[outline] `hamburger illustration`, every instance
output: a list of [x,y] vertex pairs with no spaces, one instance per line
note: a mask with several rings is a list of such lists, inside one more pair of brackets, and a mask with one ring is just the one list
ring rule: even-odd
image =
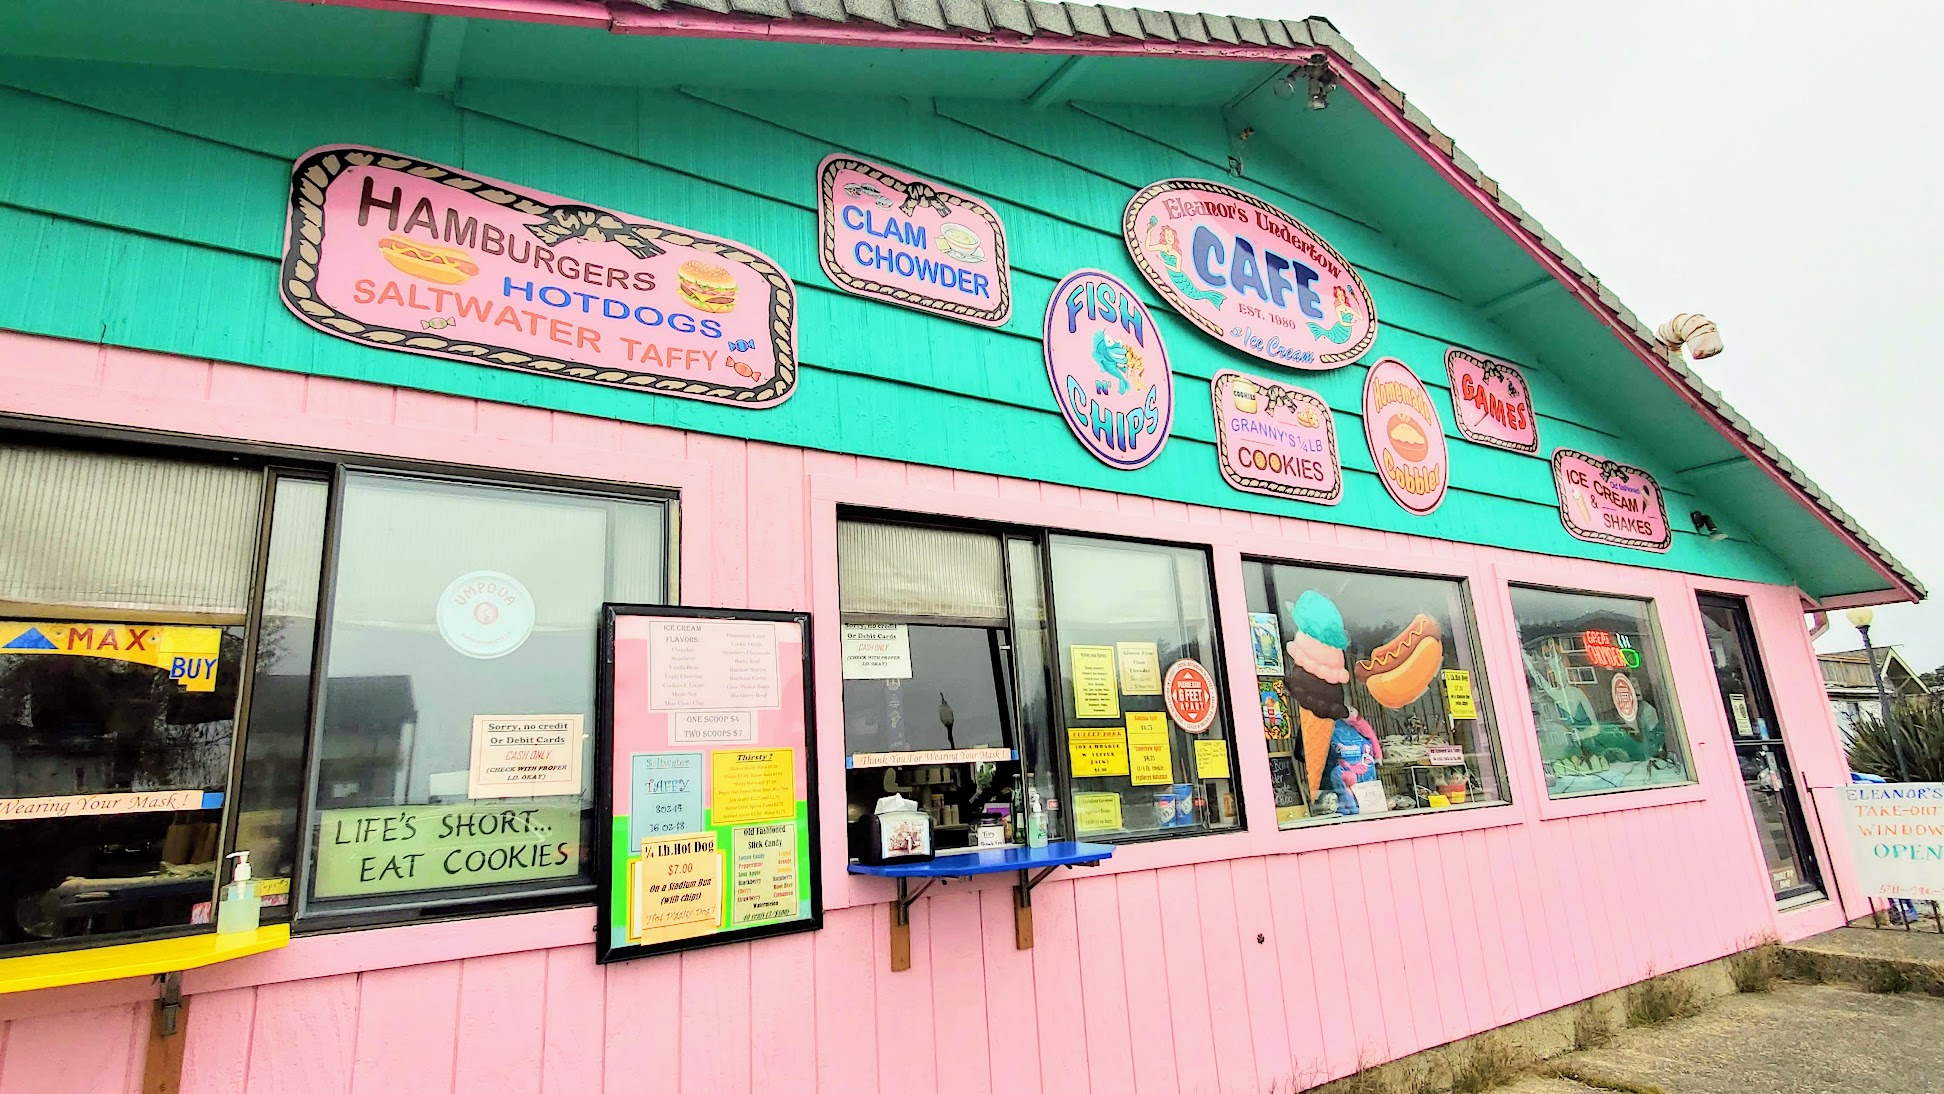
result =
[[1391,416],[1386,425],[1387,436],[1398,456],[1410,462],[1422,461],[1429,453],[1429,442],[1421,427],[1409,415],[1398,413]]
[[396,235],[390,235],[381,240],[378,245],[382,256],[394,267],[410,276],[440,284],[461,284],[480,272],[466,250],[431,244]]
[[1247,414],[1255,413],[1258,408],[1258,388],[1254,383],[1238,376],[1233,380],[1231,388],[1231,398],[1235,409],[1239,412]]
[[700,311],[719,313],[730,312],[735,306],[738,287],[731,273],[721,266],[700,260],[692,260],[682,264],[677,271],[677,289],[683,299]]

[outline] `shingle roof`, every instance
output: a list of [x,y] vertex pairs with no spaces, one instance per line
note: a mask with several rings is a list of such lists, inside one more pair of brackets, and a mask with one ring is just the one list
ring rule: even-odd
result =
[[1137,42],[1168,43],[1172,52],[1288,52],[1291,64],[1309,60],[1318,48],[1328,51],[1371,84],[1443,155],[1578,280],[1613,317],[1659,358],[1696,399],[1749,442],[1775,469],[1921,597],[1926,594],[1921,582],[1688,366],[1679,348],[1667,346],[1572,254],[1376,69],[1323,17],[1289,20],[1164,12],[1149,9],[1031,0],[618,0],[657,12],[682,8],[783,19],[847,23],[855,20],[893,29],[934,34],[954,31],[976,37],[1006,30],[1029,40],[1041,36],[1070,40],[1096,40],[1122,45]]

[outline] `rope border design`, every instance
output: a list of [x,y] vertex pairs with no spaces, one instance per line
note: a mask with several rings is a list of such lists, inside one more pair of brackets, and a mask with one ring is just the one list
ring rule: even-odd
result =
[[[776,405],[795,390],[799,366],[794,350],[795,290],[788,277],[769,261],[735,244],[652,223],[625,222],[616,215],[577,204],[550,204],[446,166],[366,146],[332,145],[308,152],[293,168],[289,221],[281,266],[280,295],[298,319],[327,334],[384,349],[416,353],[631,390],[642,390],[720,403]],[[753,389],[710,384],[655,373],[605,368],[535,356],[506,347],[480,344],[363,323],[323,301],[316,288],[323,224],[323,201],[329,185],[350,168],[369,166],[399,170],[527,215],[579,219],[588,237],[658,253],[655,241],[702,251],[755,270],[771,287],[770,331],[777,372],[767,384]]]
[[[1558,501],[1556,511],[1563,528],[1573,537],[1584,541],[1657,553],[1667,553],[1671,548],[1674,530],[1667,516],[1664,490],[1651,474],[1642,469],[1576,450],[1560,448],[1552,454],[1551,461],[1555,491]],[[1654,541],[1630,540],[1604,533],[1576,528],[1567,517],[1565,500],[1559,489],[1559,475],[1561,463],[1566,458],[1578,458],[1599,467],[1603,479],[1640,477],[1652,484],[1665,535],[1662,539]]]
[[[1445,359],[1449,389],[1453,400],[1454,420],[1462,435],[1469,441],[1487,446],[1528,455],[1536,455],[1539,449],[1538,417],[1530,383],[1517,366],[1458,347],[1448,347]],[[1533,440],[1529,446],[1492,437],[1474,434],[1466,425],[1465,419],[1457,404],[1460,399],[1457,376],[1453,365],[1456,358],[1463,358],[1479,367],[1483,376],[1489,378],[1496,376],[1514,381],[1524,389],[1526,402],[1533,407]]]
[[835,177],[839,170],[852,169],[896,190],[901,195],[909,197],[912,184],[868,162],[850,156],[828,157],[819,171],[818,194],[819,259],[825,273],[840,288],[863,297],[884,299],[911,308],[952,317],[970,319],[995,328],[1004,325],[1011,317],[1012,301],[1005,229],[993,211],[974,198],[926,185],[940,199],[973,212],[992,228],[994,240],[994,263],[999,275],[999,298],[994,308],[984,309],[914,292],[850,274],[839,264],[835,248]]
[[[1278,366],[1304,371],[1323,371],[1352,363],[1373,345],[1379,326],[1376,302],[1354,265],[1312,229],[1283,210],[1251,194],[1211,181],[1188,178],[1172,178],[1155,182],[1137,192],[1124,208],[1122,224],[1123,242],[1145,280],[1168,302],[1171,308],[1231,348]],[[1370,307],[1370,321],[1365,335],[1356,345],[1318,354],[1318,363],[1329,368],[1309,369],[1263,357],[1229,341],[1223,327],[1186,305],[1178,290],[1152,265],[1139,241],[1136,212],[1156,194],[1167,189],[1203,189],[1268,212],[1296,228],[1320,248],[1336,258]]]
[[[1243,491],[1290,498],[1315,504],[1334,505],[1339,503],[1343,492],[1345,475],[1331,408],[1317,394],[1302,388],[1252,377],[1230,370],[1222,370],[1210,384],[1217,434],[1216,443],[1219,471],[1231,487]],[[1290,486],[1279,481],[1258,478],[1234,468],[1219,435],[1223,418],[1222,400],[1225,392],[1232,390],[1234,378],[1246,378],[1256,385],[1270,405],[1284,405],[1294,410],[1302,403],[1308,403],[1321,412],[1331,451],[1337,465],[1337,480],[1334,490],[1324,491]]]

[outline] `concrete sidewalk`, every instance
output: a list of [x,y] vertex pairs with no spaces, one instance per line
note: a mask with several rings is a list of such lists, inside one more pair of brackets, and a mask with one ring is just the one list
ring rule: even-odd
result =
[[1718,1000],[1697,1017],[1619,1032],[1607,1046],[1575,1052],[1551,1062],[1555,1076],[1535,1076],[1501,1089],[1511,1094],[1593,1094],[1597,1092],[1688,1094],[1881,1094],[1892,1091],[1933,1091],[1944,1089],[1944,999],[1918,994],[1874,994],[1848,987],[1783,983],[1771,992],[1738,995]]

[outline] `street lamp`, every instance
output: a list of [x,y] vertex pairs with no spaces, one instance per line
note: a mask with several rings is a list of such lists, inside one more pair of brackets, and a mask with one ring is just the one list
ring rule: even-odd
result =
[[1875,657],[1870,637],[1870,629],[1874,616],[1873,609],[1866,606],[1848,610],[1845,614],[1848,621],[1860,632],[1879,701],[1879,714],[1891,739],[1900,780],[1909,782],[1909,775],[1899,735],[1891,715],[1891,705],[1886,690],[1881,669]]

